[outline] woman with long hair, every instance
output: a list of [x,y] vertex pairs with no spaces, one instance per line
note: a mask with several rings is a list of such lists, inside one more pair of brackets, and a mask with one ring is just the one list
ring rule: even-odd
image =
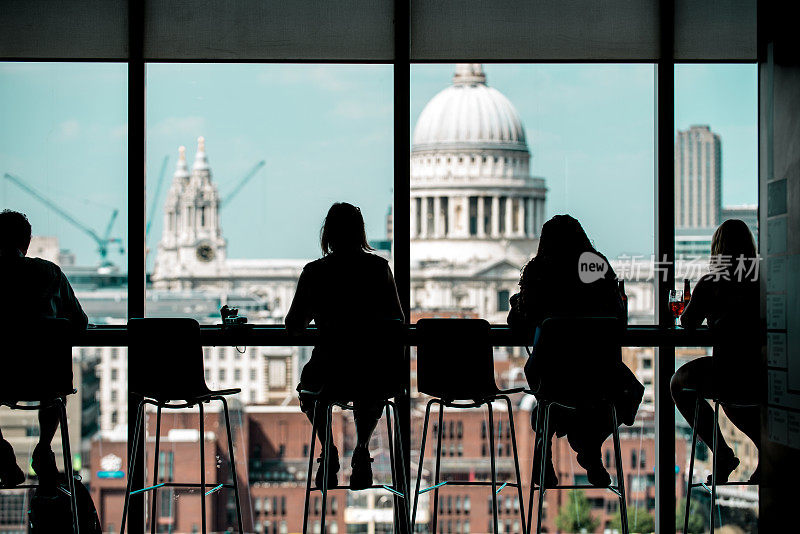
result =
[[[709,273],[700,279],[680,320],[684,328],[696,328],[705,320],[714,334],[715,342],[711,357],[701,357],[684,364],[674,375],[671,381],[671,393],[677,407],[689,424],[695,426],[699,437],[710,447],[717,432],[717,483],[724,483],[740,463],[734,452],[726,442],[718,426],[714,428],[712,406],[703,399],[717,395],[731,422],[748,436],[758,448],[760,444],[760,408],[756,405],[760,400],[760,348],[759,327],[760,323],[758,261],[754,240],[746,224],[736,218],[722,223],[712,236]],[[694,410],[699,395],[700,401],[698,420],[694,422]],[[751,481],[758,482],[758,468],[752,473]]]
[[[616,275],[605,257],[594,248],[579,222],[569,215],[556,215],[543,225],[537,254],[523,269],[520,281],[520,292],[512,297],[508,321],[513,330],[532,333],[548,317],[617,317],[622,323],[627,320],[626,311],[616,281]],[[589,483],[601,487],[609,486],[611,479],[601,459],[601,445],[612,431],[612,423],[606,409],[601,407],[596,409],[585,407],[575,410],[565,410],[554,407],[551,412],[550,436],[537,436],[534,464],[538,467],[543,440],[551,440],[553,434],[566,435],[572,448],[577,452],[577,462],[586,469]],[[608,386],[614,393],[615,404],[622,423],[632,424],[645,389],[620,361],[618,368],[611,373],[614,379]],[[584,253],[591,253],[597,261],[605,263],[605,271],[598,280],[589,281],[580,279],[579,260]],[[557,485],[557,479],[550,452],[553,447],[549,447],[546,462],[546,486]],[[531,366],[526,364],[526,372],[529,382],[538,380],[529,373]],[[535,409],[531,418],[534,429],[537,414]],[[528,364],[536,357],[535,352]]]
[[[367,241],[364,222],[360,209],[348,203],[334,203],[329,210],[321,230],[320,242],[323,257],[306,265],[298,281],[295,295],[285,321],[289,333],[301,333],[313,320],[321,332],[334,334],[351,329],[353,325],[385,320],[404,320],[395,283],[387,261],[373,253]],[[348,365],[348,355],[324,345],[318,345],[313,350],[311,358],[302,370],[299,386],[301,408],[310,421],[314,420],[314,399],[301,391],[320,391],[332,380],[345,380],[354,387],[365,386],[373,369],[354,368]],[[366,401],[356,401],[354,413],[357,441],[352,458],[351,489],[364,489],[372,486],[371,458],[368,448],[370,438],[382,414],[382,405]],[[330,455],[328,489],[338,486],[339,454],[330,438]],[[325,410],[319,406],[316,415],[318,439],[323,443]],[[323,469],[321,463],[315,479],[318,487],[322,487]],[[376,355],[376,367],[381,364]]]

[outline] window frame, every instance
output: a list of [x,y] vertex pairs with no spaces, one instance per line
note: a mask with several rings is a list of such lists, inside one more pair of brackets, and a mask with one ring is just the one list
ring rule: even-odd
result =
[[[128,1],[127,6],[127,57],[53,57],[46,52],[37,57],[35,45],[26,46],[32,52],[26,56],[2,54],[1,61],[68,61],[125,63],[128,67],[128,222],[129,242],[141,245],[128,247],[128,318],[145,317],[146,264],[145,257],[146,198],[145,149],[145,68],[147,63],[171,62],[302,63],[348,63],[387,64],[387,59],[354,60],[299,57],[253,58],[243,54],[230,60],[195,58],[145,58],[145,2]],[[519,59],[519,50],[509,51],[508,61],[538,63],[654,63],[656,94],[654,105],[656,138],[654,180],[655,253],[658,259],[666,261],[665,275],[655,281],[656,310],[655,326],[667,327],[672,321],[665,298],[667,289],[674,285],[675,206],[674,201],[674,68],[676,63],[757,63],[757,57],[742,59],[742,51],[732,44],[729,58],[724,55],[724,41],[718,48],[718,56],[708,59],[675,58],[676,37],[687,22],[684,3],[664,0],[657,3],[660,52],[654,60],[587,57],[583,59]],[[394,195],[393,214],[395,276],[402,308],[408,318],[410,310],[410,178],[408,140],[410,136],[410,70],[412,63],[434,62],[430,59],[411,59],[411,2],[398,0],[393,3],[394,17],[394,57],[391,61],[394,73]],[[675,508],[675,474],[672,468],[675,458],[674,430],[675,418],[669,391],[669,380],[674,370],[675,351],[666,338],[661,338],[652,367],[655,371],[656,441],[656,519],[659,531],[674,532]],[[129,527],[132,531],[144,529],[142,495],[132,497]],[[435,62],[475,61],[502,62],[498,59],[453,57],[445,51]],[[407,397],[398,401],[401,422],[406,429],[411,428]],[[410,432],[404,432],[404,445],[407,472],[410,460]],[[128,393],[128,413],[134,413],[139,400]],[[144,484],[144,470],[132,474],[135,484]],[[139,446],[139,465],[144,466],[144,446]],[[680,28],[676,28],[676,11],[683,16],[679,21]],[[129,421],[129,435],[133,435],[133,421]],[[117,346],[126,346],[121,339]]]

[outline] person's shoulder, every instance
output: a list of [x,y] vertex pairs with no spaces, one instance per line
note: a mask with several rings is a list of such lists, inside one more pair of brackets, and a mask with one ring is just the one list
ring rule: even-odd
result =
[[389,263],[387,259],[376,254],[367,252],[364,252],[362,255],[365,261],[378,266],[384,267],[388,267]]
[[53,277],[60,277],[62,274],[62,270],[58,265],[51,261],[36,257],[24,257],[23,261],[29,269],[49,275]]
[[324,257],[314,260],[308,263],[303,267],[302,274],[307,275],[312,275],[325,267],[328,257],[324,255]]
[[710,273],[707,273],[700,278],[696,284],[694,291],[711,287],[718,284],[721,278]]

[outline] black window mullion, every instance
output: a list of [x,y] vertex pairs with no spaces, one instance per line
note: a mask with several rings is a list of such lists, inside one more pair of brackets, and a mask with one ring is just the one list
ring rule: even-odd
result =
[[[409,152],[410,126],[410,30],[409,26],[410,8],[410,0],[395,0],[394,41],[394,71],[393,75],[394,89],[394,179],[393,236],[394,273],[401,305],[407,321],[410,321],[410,166]],[[410,408],[410,359],[406,358],[409,373],[404,377],[405,394],[396,398],[397,412],[402,434],[403,470],[406,482],[410,480],[410,437],[411,431]],[[405,522],[399,521],[400,533],[405,534]],[[407,346],[405,354],[410,354]]]
[[[656,159],[657,163],[655,191],[655,246],[657,266],[655,270],[655,303],[656,323],[663,328],[672,327],[674,319],[668,306],[668,293],[674,286],[674,243],[675,239],[674,162],[674,0],[660,0],[660,52],[656,67]],[[669,386],[675,364],[675,347],[661,344],[656,350],[655,389],[656,430],[655,441],[656,511],[656,533],[663,534],[675,532],[676,482],[675,414]]]
[[[145,162],[145,67],[143,54],[144,38],[144,2],[129,1],[128,6],[129,16],[128,55],[128,246],[128,318],[145,317],[145,227],[146,223]],[[128,357],[128,459],[132,458],[133,441],[139,398],[133,395],[130,377],[136,374]],[[143,493],[131,497],[127,522],[128,532],[143,532],[145,527]],[[135,461],[138,468],[125,474],[132,479],[134,489],[144,487],[145,475],[144,433],[139,437]]]

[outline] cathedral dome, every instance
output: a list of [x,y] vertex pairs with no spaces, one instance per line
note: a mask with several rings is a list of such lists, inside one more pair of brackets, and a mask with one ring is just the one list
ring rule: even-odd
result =
[[486,77],[480,64],[458,64],[453,79],[453,84],[436,95],[424,108],[417,121],[413,135],[412,152],[446,149],[471,149],[478,148],[528,151],[525,133],[518,113],[509,100],[501,92],[486,85]]

